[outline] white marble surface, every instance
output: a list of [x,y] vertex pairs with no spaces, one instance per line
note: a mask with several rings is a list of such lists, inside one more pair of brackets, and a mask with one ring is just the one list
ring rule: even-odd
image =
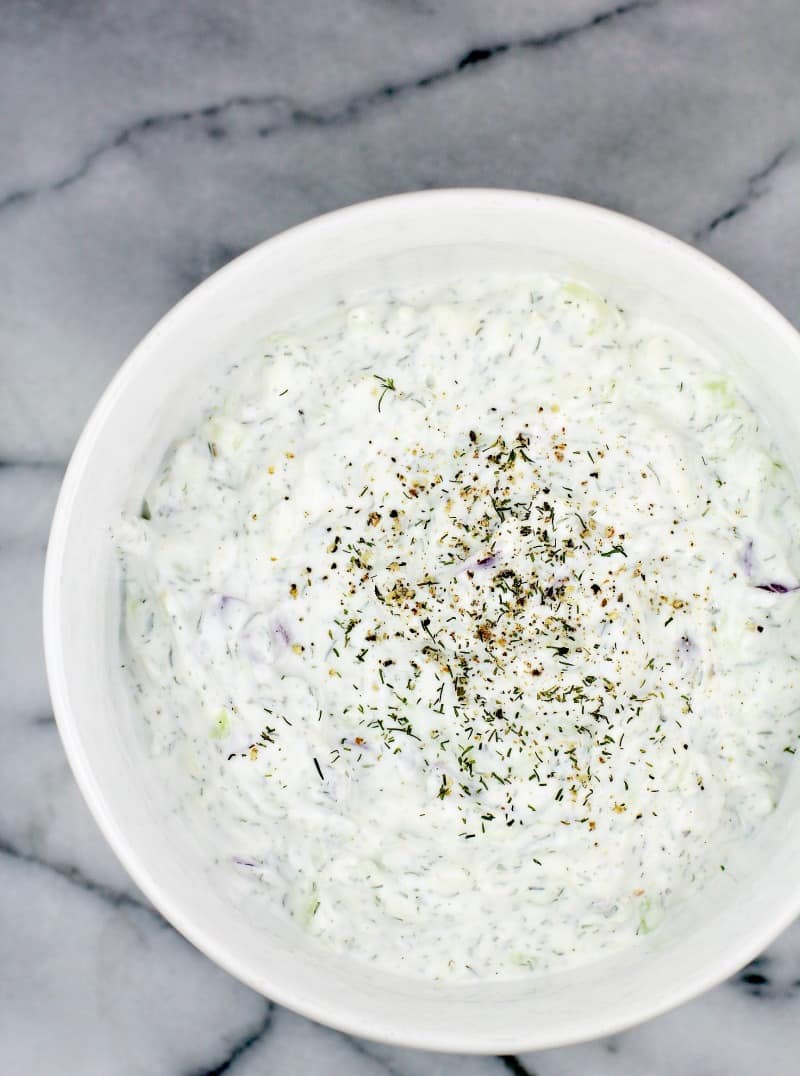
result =
[[165,0],[5,0],[0,31],[0,295],[0,729],[0,1070],[16,1074],[336,1074],[604,1076],[739,1076],[800,1071],[800,925],[787,931],[758,966],[672,1014],[609,1040],[519,1058],[477,1059],[430,1055],[355,1041],[271,1006],[228,977],[177,936],[139,895],[99,835],[73,783],[50,713],[40,642],[40,584],[48,524],[65,461],[97,395],[139,336],[182,294],[233,255],[290,224],[362,198],[421,187],[492,185],[560,192],[627,211],[697,244],[736,270],[800,323],[800,21],[796,0],[577,0],[535,4],[521,0],[298,0],[169,3]]

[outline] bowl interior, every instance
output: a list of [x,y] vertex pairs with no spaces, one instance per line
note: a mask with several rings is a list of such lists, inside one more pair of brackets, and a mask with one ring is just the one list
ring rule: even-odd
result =
[[93,414],[68,471],[51,535],[45,591],[45,636],[51,690],[62,736],[83,792],[109,840],[139,885],[176,927],[233,974],[276,1000],[336,1027],[387,1041],[432,1048],[503,1053],[556,1045],[615,1031],[690,997],[746,962],[800,910],[800,779],[793,773],[776,814],[711,886],[668,917],[661,928],[629,950],[595,964],[538,979],[444,985],[395,977],[329,953],[297,929],[266,911],[257,924],[234,912],[198,837],[172,811],[171,791],[150,762],[121,665],[119,576],[110,531],[122,510],[135,510],[166,449],[199,415],[208,380],[270,330],[307,317],[364,289],[389,288],[486,273],[546,269],[567,272],[682,329],[743,362],[748,395],[769,420],[789,465],[800,471],[800,439],[791,401],[800,398],[800,338],[763,299],[714,263],[673,239],[614,214],[555,198],[493,191],[456,191],[403,196],[345,210],[283,234],[243,256],[195,290],[150,333],[119,373]]

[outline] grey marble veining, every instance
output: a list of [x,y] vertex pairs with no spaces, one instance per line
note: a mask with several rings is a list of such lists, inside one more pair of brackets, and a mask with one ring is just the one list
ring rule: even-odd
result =
[[365,198],[423,187],[490,185],[558,192],[623,210],[690,241],[732,267],[800,324],[800,15],[795,0],[563,0],[535,5],[519,0],[324,0],[215,3],[7,0],[0,29],[0,295],[0,725],[0,1068],[13,1073],[163,1074],[343,1073],[361,1075],[696,1076],[797,1072],[800,1043],[800,925],[787,931],[759,962],[691,1005],[609,1040],[517,1058],[477,1059],[413,1052],[349,1039],[271,1005],[234,981],[189,946],[147,905],[98,834],[67,768],[50,711],[40,644],[40,587],[48,524],[67,457],[95,400],[132,345],[166,309],[202,278],[251,244],[318,213]]

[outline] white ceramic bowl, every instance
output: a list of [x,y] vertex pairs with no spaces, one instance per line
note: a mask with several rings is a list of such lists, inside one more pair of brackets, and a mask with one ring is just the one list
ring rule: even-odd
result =
[[201,844],[169,812],[169,789],[154,786],[120,665],[120,590],[109,529],[124,508],[136,508],[169,443],[197,414],[206,380],[239,350],[251,347],[258,333],[369,286],[376,287],[490,270],[551,268],[571,272],[627,301],[659,310],[711,344],[741,356],[752,372],[751,396],[771,421],[786,456],[794,466],[800,454],[796,402],[800,397],[800,337],[766,301],[716,263],[668,236],[624,217],[587,205],[535,194],[485,190],[454,190],[404,195],[344,209],[291,230],[251,250],[202,284],[165,316],[126,361],[103,396],[81,437],[65,478],[52,528],[43,593],[47,667],[55,713],[73,771],[98,824],[138,885],[170,922],[206,954],[252,988],[322,1023],[387,1042],[442,1050],[507,1053],[559,1045],[615,1032],[685,1001],[728,976],[760,952],[800,911],[800,781],[795,774],[767,827],[710,887],[669,917],[661,928],[624,953],[580,969],[525,980],[445,985],[396,977],[321,950],[314,941],[278,917],[256,928],[234,915],[221,892],[208,883]]

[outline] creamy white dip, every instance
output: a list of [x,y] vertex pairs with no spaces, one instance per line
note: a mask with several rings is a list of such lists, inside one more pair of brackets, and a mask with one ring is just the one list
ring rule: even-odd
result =
[[428,977],[507,976],[588,961],[655,928],[667,910],[725,867],[726,857],[775,808],[800,729],[799,491],[729,369],[685,337],[621,310],[580,284],[538,275],[404,299],[383,295],[292,335],[276,336],[225,375],[202,422],[170,452],[147,493],[141,518],[124,519],[117,532],[125,583],[125,641],[135,694],[157,754],[166,755],[177,802],[202,820],[215,854],[327,945],[380,966]]

